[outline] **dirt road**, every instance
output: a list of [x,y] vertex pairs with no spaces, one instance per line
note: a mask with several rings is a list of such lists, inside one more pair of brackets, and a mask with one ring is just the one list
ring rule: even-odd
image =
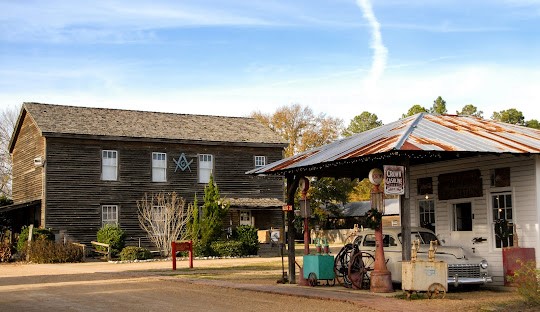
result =
[[[117,263],[93,262],[70,264],[0,264],[0,311],[271,311],[415,311],[514,311],[521,310],[506,304],[513,300],[520,300],[514,290],[485,290],[474,292],[448,293],[445,299],[408,301],[395,298],[397,293],[383,295],[339,287],[306,287],[276,284],[276,280],[281,276],[281,258],[244,258],[240,259],[195,260],[193,269],[187,269],[187,261],[177,261],[177,271],[171,271],[172,262]],[[533,308],[526,311],[538,311]]]
[[[360,309],[351,303],[312,299],[243,290],[192,283],[187,280],[173,276],[170,262],[156,262],[121,264],[94,262],[95,263],[26,265],[16,264],[0,265],[0,311],[326,311],[355,309],[361,311],[373,311],[370,309]],[[247,260],[231,259],[195,261],[195,267],[211,269],[244,265]],[[261,264],[276,261],[263,258],[253,258],[248,261],[253,264]],[[178,262],[179,269],[187,263]]]

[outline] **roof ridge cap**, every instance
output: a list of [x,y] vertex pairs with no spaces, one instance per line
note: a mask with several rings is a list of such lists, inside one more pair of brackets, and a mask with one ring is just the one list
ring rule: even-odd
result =
[[397,142],[395,148],[396,150],[400,150],[410,135],[414,130],[419,122],[423,119],[424,114],[426,113],[422,112],[417,115],[414,120],[407,128],[401,136]]

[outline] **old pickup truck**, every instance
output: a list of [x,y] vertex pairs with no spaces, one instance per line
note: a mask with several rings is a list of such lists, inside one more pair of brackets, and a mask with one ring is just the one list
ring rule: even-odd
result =
[[[448,284],[453,286],[466,285],[481,285],[492,282],[492,279],[488,272],[488,264],[486,260],[480,257],[470,257],[466,256],[463,248],[455,246],[442,246],[435,233],[430,230],[423,228],[411,228],[411,241],[420,240],[420,247],[418,253],[418,259],[427,261],[430,241],[437,241],[438,245],[435,257],[436,261],[445,261],[448,265]],[[401,283],[402,279],[402,258],[401,227],[388,227],[383,229],[383,243],[387,267],[391,274],[393,283]],[[359,231],[354,241],[358,246],[361,251],[366,252],[375,256],[375,237],[374,230],[370,229],[364,229]]]

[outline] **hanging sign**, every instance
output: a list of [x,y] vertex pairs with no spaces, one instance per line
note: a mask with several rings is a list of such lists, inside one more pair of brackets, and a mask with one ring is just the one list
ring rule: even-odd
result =
[[384,183],[385,181],[384,190],[384,194],[399,195],[403,195],[405,190],[405,170],[404,166],[384,165]]

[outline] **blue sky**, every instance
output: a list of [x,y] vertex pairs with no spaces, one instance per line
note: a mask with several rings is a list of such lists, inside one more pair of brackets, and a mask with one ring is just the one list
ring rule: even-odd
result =
[[468,1],[446,0],[331,0],[287,1],[257,0],[100,1],[50,0],[46,1],[0,0],[0,107],[11,106],[27,101],[72,105],[201,114],[244,116],[253,111],[272,112],[281,106],[296,103],[309,106],[316,112],[342,118],[347,125],[351,118],[365,111],[377,114],[386,124],[396,120],[414,104],[430,107],[437,96],[445,98],[450,114],[468,104],[476,105],[488,119],[494,111],[512,108],[522,111],[526,119],[540,119],[540,0],[480,0]]

